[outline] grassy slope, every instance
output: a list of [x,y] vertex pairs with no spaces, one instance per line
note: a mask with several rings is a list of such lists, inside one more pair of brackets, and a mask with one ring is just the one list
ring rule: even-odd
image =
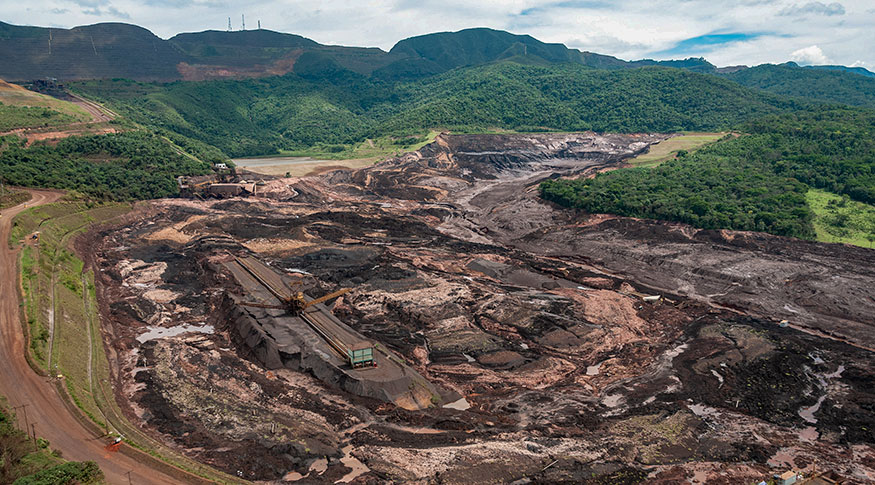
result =
[[[130,445],[172,465],[219,483],[231,483],[228,477],[210,468],[176,454],[128,423],[114,398],[110,384],[109,366],[100,332],[93,272],[82,273],[84,263],[68,249],[71,238],[92,225],[106,222],[129,211],[131,205],[118,203],[92,204],[79,201],[67,201],[42,206],[22,212],[15,219],[9,243],[15,244],[37,230],[41,231],[39,247],[26,246],[22,252],[21,266],[25,308],[31,340],[31,360],[44,369],[64,376],[66,388],[76,406],[97,425],[123,436]],[[55,297],[55,333],[51,369],[48,369],[48,326],[46,317],[51,301],[51,291]]]
[[33,92],[27,90],[19,86],[10,84],[0,80],[0,132],[8,131],[13,129],[58,126],[78,122],[88,121],[92,118],[85,110],[71,103]]
[[[63,375],[69,392],[77,406],[98,424],[102,424],[100,409],[92,392],[89,380],[89,361],[83,358],[83,352],[89,348],[89,309],[96,306],[96,302],[87,300],[94,290],[86,282],[90,276],[82,274],[83,264],[67,247],[71,238],[92,224],[107,221],[130,210],[128,204],[110,204],[93,207],[79,202],[63,202],[28,210],[16,219],[12,238],[22,238],[36,230],[40,231],[39,246],[27,246],[22,253],[22,280],[25,296],[24,303],[27,316],[32,360],[52,375]],[[54,335],[53,344],[49,350],[49,313],[54,311]],[[104,355],[101,345],[92,350]]]
[[671,138],[650,147],[649,151],[629,161],[630,164],[637,167],[654,167],[666,161],[676,158],[679,151],[694,151],[704,146],[717,141],[726,135],[726,133],[690,133]]
[[76,119],[70,116],[62,114],[46,108],[13,106],[0,104],[0,132],[5,132],[18,129],[27,128],[39,128],[64,125],[74,122]]
[[59,113],[73,117],[78,121],[88,121],[92,117],[82,108],[72,103],[28,90],[20,86],[8,83],[0,80],[0,103],[11,106],[41,107],[50,109]]
[[4,209],[8,207],[12,207],[27,201],[31,199],[30,193],[25,191],[15,191],[6,189],[0,193],[0,209]]
[[815,216],[813,222],[818,242],[828,242],[845,243],[870,248],[875,247],[875,206],[846,199],[838,195],[816,189],[810,189],[806,195],[806,199]]

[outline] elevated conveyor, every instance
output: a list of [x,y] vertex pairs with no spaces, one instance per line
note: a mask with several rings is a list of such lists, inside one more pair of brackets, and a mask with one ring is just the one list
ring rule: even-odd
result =
[[270,307],[284,309],[303,320],[310,326],[344,359],[354,368],[376,366],[373,343],[361,338],[338,319],[322,304],[300,292],[293,292],[278,273],[256,258],[248,257],[236,257],[236,262],[251,275],[254,279],[271,293],[278,302],[274,305],[263,305]]

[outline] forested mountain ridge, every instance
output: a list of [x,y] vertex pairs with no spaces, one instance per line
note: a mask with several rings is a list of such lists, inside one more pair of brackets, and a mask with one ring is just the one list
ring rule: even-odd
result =
[[292,73],[311,80],[367,77],[376,82],[416,81],[458,69],[505,61],[542,66],[573,64],[607,70],[629,69],[652,66],[672,67],[701,73],[723,75],[745,85],[785,95],[809,97],[825,101],[871,106],[875,74],[864,69],[839,66],[811,66],[801,68],[791,63],[779,66],[737,67],[726,73],[702,58],[661,61],[648,60],[627,61],[611,56],[569,48],[562,44],[546,43],[532,37],[486,28],[473,28],[452,32],[431,33],[401,40],[388,52],[374,48],[323,45],[302,36],[265,30],[223,31],[211,30],[193,33],[182,33],[165,40],[138,26],[120,23],[104,23],[67,29],[15,26],[0,21],[0,78],[10,81],[25,81],[53,77],[63,80],[80,80],[122,78],[141,81],[154,81],[236,79],[267,77]]
[[210,30],[196,33],[181,33],[165,41],[139,26],[120,23],[104,23],[66,29],[18,26],[0,23],[0,78],[10,81],[22,81],[50,77],[67,80],[122,78],[144,81],[161,81],[259,77],[304,72],[296,65],[303,59],[309,67],[314,63],[330,64],[339,69],[388,81],[422,78],[457,68],[493,62],[513,58],[531,64],[574,63],[604,69],[618,69],[657,65],[686,68],[702,72],[713,72],[714,66],[703,59],[672,61],[645,60],[629,62],[610,56],[570,49],[561,44],[547,44],[531,37],[485,28],[476,28],[423,35],[400,41],[388,52],[374,48],[323,45],[301,36],[265,30],[225,31]]
[[765,64],[723,75],[729,79],[749,87],[765,90],[775,94],[864,107],[875,108],[875,73],[871,77],[849,69],[839,69],[834,66],[801,67],[792,62],[778,65]]
[[52,77],[67,80],[112,77],[127,77],[151,80],[167,80],[179,78],[176,65],[187,58],[171,45],[145,29],[134,25],[119,23],[105,23],[68,29],[17,26],[0,22],[0,78],[9,81],[27,81]]
[[138,123],[175,132],[214,145],[232,156],[259,155],[282,149],[299,149],[321,144],[349,144],[376,137],[421,134],[433,128],[467,131],[498,129],[521,131],[570,131],[589,130],[621,132],[703,130],[724,130],[758,116],[782,113],[805,104],[744,87],[718,77],[676,69],[657,67],[605,71],[574,64],[536,66],[507,61],[456,69],[422,80],[392,83],[379,82],[361,76],[306,78],[293,74],[277,77],[233,81],[181,82],[164,85],[120,80],[94,81],[74,84],[72,89],[102,102]]

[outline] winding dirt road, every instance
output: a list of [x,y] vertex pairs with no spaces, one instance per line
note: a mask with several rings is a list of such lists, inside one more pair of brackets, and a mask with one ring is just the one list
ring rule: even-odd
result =
[[[90,433],[71,415],[53,386],[30,368],[24,357],[25,344],[19,317],[19,298],[18,277],[16,265],[17,250],[10,250],[7,243],[13,217],[26,208],[23,204],[0,211],[0,363],[0,394],[6,396],[10,406],[28,405],[26,410],[28,421],[36,424],[37,435],[48,439],[52,448],[60,450],[66,459],[79,461],[92,460],[98,463],[110,484],[176,484],[180,481],[120,453],[109,453],[104,448],[104,442]],[[30,190],[33,198],[26,205],[30,207],[52,202],[61,197],[60,193],[50,191]]]

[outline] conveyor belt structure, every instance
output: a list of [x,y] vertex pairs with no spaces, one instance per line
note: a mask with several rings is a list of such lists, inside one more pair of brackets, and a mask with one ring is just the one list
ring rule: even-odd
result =
[[[362,339],[347,329],[345,325],[326,309],[320,305],[307,306],[297,315],[311,327],[344,359],[349,361],[350,365],[355,368],[371,366],[375,366],[374,351],[372,343]],[[250,257],[237,257],[236,261],[276,298],[281,304],[285,305],[296,297],[278,274],[256,258]],[[304,295],[303,297],[308,304],[314,300]]]

